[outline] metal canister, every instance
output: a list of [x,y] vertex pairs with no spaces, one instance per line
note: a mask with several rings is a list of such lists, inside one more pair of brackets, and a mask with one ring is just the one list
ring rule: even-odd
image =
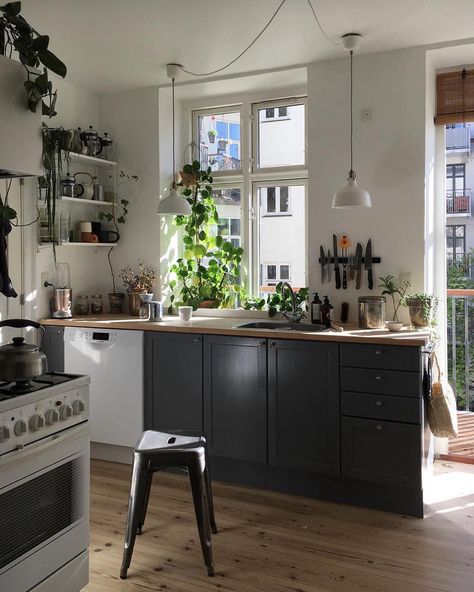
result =
[[362,296],[358,298],[358,311],[359,327],[363,329],[385,329],[385,296]]

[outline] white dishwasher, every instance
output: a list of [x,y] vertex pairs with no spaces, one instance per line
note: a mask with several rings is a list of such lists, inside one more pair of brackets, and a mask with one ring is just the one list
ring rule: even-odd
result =
[[143,430],[143,332],[123,330],[66,327],[64,333],[65,355],[65,372],[90,375],[90,439],[95,442],[132,447],[135,446]]

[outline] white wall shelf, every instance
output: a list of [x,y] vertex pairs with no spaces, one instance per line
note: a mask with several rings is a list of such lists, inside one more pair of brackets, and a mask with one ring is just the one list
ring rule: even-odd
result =
[[90,166],[101,167],[106,167],[110,166],[114,167],[118,166],[116,161],[111,161],[78,153],[69,152],[68,156],[72,163],[73,162],[78,163]]
[[84,204],[97,207],[115,207],[116,204],[113,202],[100,201],[88,199],[85,199],[77,197],[61,196],[60,199],[64,202],[79,204]]

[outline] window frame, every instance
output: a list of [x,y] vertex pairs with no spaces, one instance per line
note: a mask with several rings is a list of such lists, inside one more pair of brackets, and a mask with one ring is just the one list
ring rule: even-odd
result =
[[[452,240],[452,260],[457,262],[457,255],[465,256],[466,252],[466,224],[446,224],[446,250],[448,250],[448,240]],[[461,253],[457,253],[457,242],[458,238],[462,240],[463,245]],[[456,237],[456,230],[462,227],[463,233],[462,237]],[[452,229],[453,234],[452,237],[448,237],[448,229]]]
[[[281,191],[279,191],[278,194],[275,192],[275,212],[268,211],[268,191],[266,197],[266,205],[263,211],[263,217],[279,217],[292,216],[291,203],[289,192],[288,193],[288,208],[285,212],[281,210]],[[275,185],[269,185],[264,187],[268,190],[271,187],[281,189],[281,187],[287,187],[289,190],[289,186],[283,183],[279,182],[275,182]]]
[[[292,172],[297,173],[307,172],[308,162],[307,138],[308,130],[307,101],[307,96],[301,96],[282,99],[251,103],[251,136],[252,140],[250,164],[251,166],[251,174],[257,175],[271,176],[282,172],[287,175]],[[297,165],[293,165],[266,167],[260,167],[258,163],[259,157],[259,119],[258,114],[260,110],[264,110],[269,108],[290,107],[304,104],[304,163]],[[286,117],[265,119],[262,123],[288,120],[292,118],[288,116]]]
[[231,177],[236,178],[241,178],[244,173],[244,160],[246,156],[244,149],[244,137],[243,130],[244,126],[243,107],[243,103],[212,108],[194,109],[192,111],[192,140],[198,147],[200,156],[199,117],[213,116],[230,113],[239,113],[240,117],[240,160],[241,166],[239,170],[221,171],[212,171],[213,178],[218,179],[224,178],[226,179]]

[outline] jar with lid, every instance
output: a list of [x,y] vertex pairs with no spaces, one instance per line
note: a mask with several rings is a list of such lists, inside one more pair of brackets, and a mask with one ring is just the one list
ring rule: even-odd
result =
[[77,298],[75,309],[76,314],[81,316],[90,314],[89,313],[89,299],[87,295],[79,295]]
[[103,312],[103,303],[102,294],[93,294],[90,298],[90,308],[91,314],[102,314]]
[[358,298],[359,310],[359,327],[365,329],[385,329],[385,296],[362,296]]

